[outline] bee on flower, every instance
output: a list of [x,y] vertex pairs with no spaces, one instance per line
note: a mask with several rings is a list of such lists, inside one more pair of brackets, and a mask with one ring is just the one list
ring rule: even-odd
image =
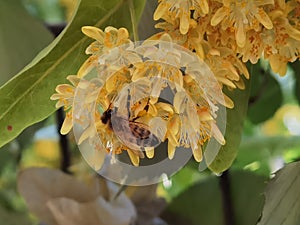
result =
[[[226,105],[230,107],[234,104],[228,98],[224,98],[218,82],[214,77],[206,64],[197,57],[175,43],[170,35],[164,33],[157,39],[153,38],[136,45],[128,39],[128,31],[124,28],[119,29],[108,27],[104,31],[93,27],[83,27],[82,31],[88,36],[96,40],[88,46],[86,53],[91,55],[83,64],[76,75],[72,79],[77,81],[72,88],[68,84],[57,89],[58,93],[53,95],[52,99],[60,102],[57,106],[65,105],[70,115],[82,131],[78,139],[78,145],[87,141],[94,149],[116,155],[126,152],[134,166],[138,166],[140,162],[146,156],[152,159],[155,155],[155,148],[162,142],[168,142],[168,158],[173,159],[177,147],[191,148],[196,160],[201,162],[203,145],[213,137],[221,144],[225,145],[225,140],[216,124],[218,104]],[[172,98],[167,101],[161,101],[162,93],[169,90]],[[67,129],[63,128],[65,135],[72,127],[70,118],[66,118]],[[194,10],[196,1],[187,1],[192,4],[190,10]],[[67,87],[72,89],[67,92]]]

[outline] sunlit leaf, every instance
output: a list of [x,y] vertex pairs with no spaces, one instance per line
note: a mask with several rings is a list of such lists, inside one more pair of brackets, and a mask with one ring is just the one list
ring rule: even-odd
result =
[[[217,225],[224,224],[221,193],[218,177],[214,176],[200,182],[189,188],[172,201],[162,217],[170,224],[175,225],[189,224],[190,225]],[[264,189],[266,178],[245,171],[230,172],[230,180],[231,192],[235,223],[239,225],[253,225],[259,218],[263,205],[264,199],[262,193]]]
[[7,81],[33,59],[37,53],[53,40],[51,33],[38,21],[29,15],[18,0],[12,0],[10,1],[2,1],[0,5],[0,85],[4,84]]
[[296,149],[293,151],[291,150],[289,152],[290,156],[294,151],[294,156],[295,155],[300,155],[299,151],[300,141],[299,137],[295,136],[290,137],[284,136],[274,136],[270,137],[262,136],[254,136],[244,139],[242,142],[239,149],[239,153],[233,165],[233,168],[245,168],[256,172],[257,173],[265,175],[269,175],[270,171],[270,160],[277,156],[281,156],[286,153],[287,150],[292,149]]
[[[66,76],[70,74],[75,74],[87,57],[84,52],[85,48],[93,41],[85,37],[81,32],[81,27],[85,25],[91,25],[103,28],[108,25],[112,25],[118,27],[126,27],[130,29],[131,25],[128,1],[124,0],[82,0],[77,11],[76,15],[68,27],[64,30],[60,36],[45,49],[22,71],[13,79],[0,88],[0,147],[14,138],[25,128],[45,118],[55,111],[55,102],[51,101],[50,97],[54,92],[57,85],[62,83],[66,83]],[[140,15],[145,2],[144,0],[134,0],[137,15]]]
[[267,225],[274,224],[289,225],[293,225],[300,224],[300,191],[299,193],[300,185],[300,178],[299,174],[300,168],[300,162],[292,163],[286,166],[281,170],[277,172],[275,176],[269,183],[266,189],[266,193],[265,194],[266,198],[266,202],[263,210],[262,217],[258,225]]
[[252,66],[251,89],[248,113],[248,117],[250,121],[256,124],[263,122],[272,117],[282,104],[283,100],[283,94],[281,90],[280,85],[276,79],[270,74],[270,71],[264,71],[259,63]]
[[249,94],[250,89],[248,80],[245,80],[245,90],[241,90],[237,89],[233,91],[229,91],[225,90],[225,94],[231,98],[234,102],[234,109],[227,109],[227,116],[225,137],[226,143],[225,145],[221,147],[218,154],[215,159],[208,167],[213,171],[217,173],[220,173],[228,169],[232,164],[237,155],[242,133],[243,129],[243,123],[245,119],[247,113]]

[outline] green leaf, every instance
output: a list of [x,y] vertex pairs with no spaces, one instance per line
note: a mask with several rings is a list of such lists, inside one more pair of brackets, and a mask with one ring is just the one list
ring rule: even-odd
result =
[[[163,219],[173,225],[185,224],[194,225],[219,225],[224,224],[223,218],[222,201],[221,192],[219,184],[219,177],[212,176],[207,179],[198,183],[191,187],[181,194],[170,203],[167,209],[163,214]],[[265,182],[266,178],[246,171],[233,171],[229,174],[230,178],[231,193],[235,223],[239,225],[252,225],[256,223],[261,213],[263,207],[264,199],[262,193],[265,187]]]
[[[67,75],[76,73],[81,65],[87,57],[84,52],[86,48],[93,40],[87,38],[81,32],[81,27],[87,25],[96,26],[102,28],[108,25],[131,28],[129,5],[127,0],[82,0],[78,8],[76,15],[69,26],[63,31],[61,35],[57,38],[32,61],[28,66],[9,82],[0,88],[0,147],[14,138],[25,128],[33,124],[42,120],[55,111],[55,102],[50,100],[50,96],[55,92],[55,88],[58,84],[67,83],[65,79]],[[144,6],[145,0],[134,0],[136,15],[139,16]]]
[[249,104],[248,117],[251,122],[255,124],[263,122],[272,117],[282,104],[283,100],[283,94],[280,85],[276,79],[271,75],[270,70],[266,71],[261,67],[259,63],[254,65],[253,64],[253,68],[251,82],[251,90]]
[[55,24],[64,22],[65,19],[63,7],[62,8],[61,3],[63,1],[57,0],[42,0],[44,1],[36,0],[25,0],[24,3],[26,7],[30,13],[44,21],[49,24]]
[[266,189],[266,193],[265,194],[266,198],[266,202],[263,210],[262,217],[258,225],[268,225],[272,224],[281,225],[293,225],[300,224],[300,191],[300,162],[289,164],[279,171],[277,172],[275,177],[270,181]]
[[146,3],[144,11],[141,17],[140,22],[138,27],[139,33],[139,38],[142,40],[146,39],[151,36],[158,32],[159,32],[159,30],[155,28],[155,24],[158,22],[153,20],[153,15],[158,4],[158,1],[154,0],[150,1],[146,1]]
[[16,0],[11,1],[3,1],[0,5],[0,63],[0,85],[4,84],[7,81],[15,74],[18,72],[36,56],[36,54],[53,40],[51,33],[38,21],[31,17],[22,6],[20,2]]
[[0,215],[1,221],[5,221],[5,224],[8,225],[14,225],[18,224],[25,225],[31,225],[33,224],[32,221],[30,221],[28,214],[29,213],[18,212],[14,211],[10,211],[5,209],[0,205]]
[[[246,138],[242,141],[239,149],[239,153],[233,165],[233,168],[246,168],[256,172],[263,175],[269,175],[271,171],[270,170],[270,160],[274,157],[279,155],[281,156],[289,153],[292,157],[291,153],[295,156],[299,155],[299,151],[300,141],[299,137],[295,136],[287,137],[289,136],[276,136],[268,137],[259,135],[261,136],[254,136]],[[295,149],[293,154],[293,148]]]
[[248,106],[249,92],[250,88],[249,87],[250,80],[244,80],[245,86],[245,90],[234,89],[234,91],[230,91],[224,90],[225,94],[233,100],[235,105],[233,109],[227,109],[227,116],[225,136],[226,144],[222,146],[218,154],[212,163],[207,167],[216,173],[220,173],[228,169],[232,164],[237,155],[243,129],[243,125],[246,115]]
[[300,61],[298,60],[295,62],[290,64],[291,66],[294,70],[294,74],[296,82],[295,83],[295,88],[294,90],[295,96],[299,104],[300,104]]
[[18,152],[19,150],[17,142],[11,142],[0,149],[4,151],[0,151],[0,177],[7,167],[9,165],[14,165],[14,167],[17,163]]

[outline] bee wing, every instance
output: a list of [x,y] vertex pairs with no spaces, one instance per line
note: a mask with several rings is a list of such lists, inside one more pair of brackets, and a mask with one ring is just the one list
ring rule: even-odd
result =
[[159,117],[153,117],[149,122],[149,127],[152,134],[154,135],[161,141],[163,140],[166,134],[167,130],[167,122],[161,118]]

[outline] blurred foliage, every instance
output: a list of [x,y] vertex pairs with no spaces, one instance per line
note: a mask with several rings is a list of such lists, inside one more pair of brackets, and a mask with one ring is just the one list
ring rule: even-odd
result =
[[[165,212],[163,213],[163,217],[169,224],[176,225],[186,224],[193,225],[217,225],[224,224],[222,210],[221,190],[220,189],[218,176],[209,176],[205,179],[196,183],[185,191],[177,196],[169,205]],[[260,215],[264,200],[263,196],[260,194],[263,192],[267,178],[256,175],[250,172],[240,171],[234,171],[230,174],[231,186],[231,190],[233,201],[235,219],[236,224],[241,225],[253,225],[258,219]]]
[[[209,168],[216,173],[220,173],[228,169],[232,164],[237,155],[241,139],[243,128],[244,122],[247,114],[249,94],[250,90],[250,81],[245,79],[244,80],[245,86],[245,90],[237,90],[233,91],[225,88],[224,92],[228,97],[232,99],[235,105],[234,109],[226,109],[226,117],[227,115],[226,123],[226,127],[225,136],[226,144],[220,147],[218,154],[212,162],[207,163]],[[209,154],[205,152],[204,154]]]
[[[283,95],[279,84],[275,78],[271,74],[270,67],[265,71],[259,63],[254,65],[248,66],[250,67],[251,81],[251,90],[249,102],[248,117],[250,121],[256,124],[263,122],[272,117],[276,111],[281,105],[283,101]],[[273,100],[276,99],[276,101]]]
[[18,0],[14,0],[12,1],[2,1],[0,9],[0,70],[0,85],[2,85],[11,78],[33,59],[38,53],[40,51],[54,39],[52,35],[41,23],[30,16]]
[[61,23],[65,22],[67,16],[65,13],[65,8],[64,10],[65,5],[62,4],[62,1],[58,0],[22,0],[22,2],[30,14],[43,21],[46,23],[50,24],[54,24]]

